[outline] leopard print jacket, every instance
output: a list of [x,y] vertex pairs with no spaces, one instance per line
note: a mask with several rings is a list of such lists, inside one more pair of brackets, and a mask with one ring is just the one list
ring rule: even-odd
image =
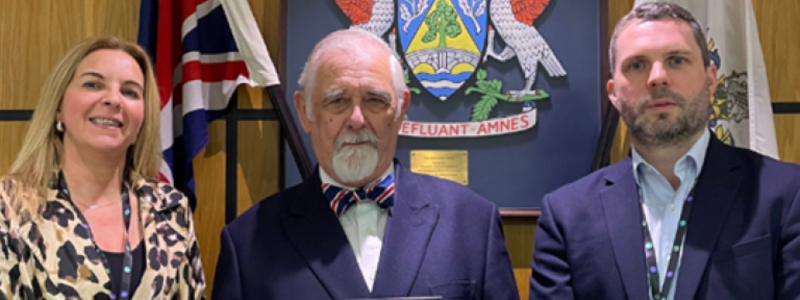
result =
[[[32,218],[8,218],[14,182],[7,179],[0,182],[0,259],[0,299],[111,299],[111,283],[104,265],[70,203],[55,189],[49,190],[46,205],[39,216]],[[147,260],[145,270],[139,286],[130,299],[205,299],[205,283],[192,214],[186,197],[168,184],[153,181],[139,180],[134,189],[138,196],[140,222],[143,226],[143,237]]]

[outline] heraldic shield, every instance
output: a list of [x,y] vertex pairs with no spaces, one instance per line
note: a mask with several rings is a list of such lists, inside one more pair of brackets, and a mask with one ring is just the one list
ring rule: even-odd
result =
[[402,52],[403,59],[411,72],[425,89],[436,98],[445,101],[459,89],[475,71],[479,64],[485,48],[487,27],[487,0],[398,0],[397,19],[398,23],[397,30]]

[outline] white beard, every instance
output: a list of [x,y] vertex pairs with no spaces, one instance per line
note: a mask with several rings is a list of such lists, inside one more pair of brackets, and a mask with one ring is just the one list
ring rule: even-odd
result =
[[[374,172],[378,163],[378,139],[370,132],[366,130],[357,133],[352,133],[340,137],[336,139],[333,160],[333,170],[342,182],[356,182],[362,180]],[[356,146],[343,146],[344,143],[358,143],[361,142],[368,142],[367,144]]]

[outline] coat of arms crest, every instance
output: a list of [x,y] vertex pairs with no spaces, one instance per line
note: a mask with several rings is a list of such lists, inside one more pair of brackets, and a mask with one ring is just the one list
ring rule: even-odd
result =
[[[442,101],[447,101],[463,90],[464,95],[475,93],[481,94],[480,99],[473,107],[469,121],[454,123],[441,123],[421,122],[406,120],[400,133],[407,136],[432,137],[470,137],[511,133],[529,129],[536,124],[536,111],[534,101],[549,99],[547,91],[533,89],[539,65],[551,77],[565,76],[566,72],[550,47],[534,26],[534,22],[544,11],[550,0],[334,0],[351,21],[351,26],[365,30],[387,40],[395,55],[405,63],[407,83],[411,74],[423,89],[410,88],[417,93],[427,93]],[[490,58],[502,62],[509,62],[515,57],[526,83],[520,89],[503,91],[501,80],[487,78],[485,63]],[[499,101],[520,102],[522,113],[504,118],[490,118],[491,112]],[[495,39],[499,36],[506,45],[496,52]],[[471,86],[465,86],[473,76],[475,80]]]

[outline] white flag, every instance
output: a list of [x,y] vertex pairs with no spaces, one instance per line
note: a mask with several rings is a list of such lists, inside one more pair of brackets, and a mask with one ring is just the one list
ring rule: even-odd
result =
[[[718,67],[718,87],[711,99],[713,114],[710,118],[709,126],[719,139],[727,144],[749,149],[778,160],[778,152],[766,70],[754,13],[750,0],[668,0],[663,2],[670,2],[678,4],[690,11],[702,27],[706,29],[707,45],[712,63]],[[655,0],[636,0],[634,6],[647,2]]]

